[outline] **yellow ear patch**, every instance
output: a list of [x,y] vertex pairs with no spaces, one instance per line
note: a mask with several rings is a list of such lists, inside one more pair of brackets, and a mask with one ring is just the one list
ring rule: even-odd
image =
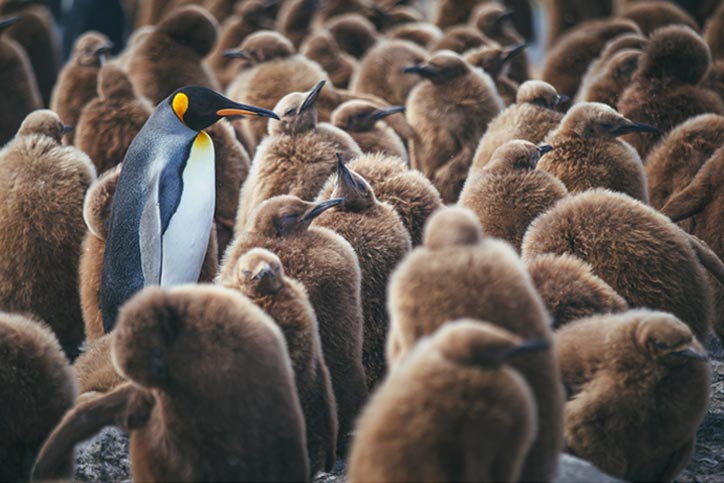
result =
[[172,101],[172,107],[175,113],[180,120],[184,123],[184,115],[188,108],[189,100],[186,94],[182,93],[177,93],[174,97]]

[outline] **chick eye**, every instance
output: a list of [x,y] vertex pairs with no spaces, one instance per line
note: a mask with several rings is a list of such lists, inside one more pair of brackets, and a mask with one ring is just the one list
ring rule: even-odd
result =
[[285,112],[284,116],[289,116],[294,114],[296,113],[296,109],[294,108],[292,108]]
[[668,346],[666,343],[658,341],[654,341],[653,343],[655,348],[658,350],[663,350],[668,348]]

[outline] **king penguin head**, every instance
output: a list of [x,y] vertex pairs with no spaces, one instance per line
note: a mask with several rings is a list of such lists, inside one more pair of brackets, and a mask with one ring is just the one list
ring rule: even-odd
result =
[[236,116],[257,116],[278,119],[280,118],[272,111],[258,107],[246,105],[235,102],[208,88],[199,86],[186,86],[175,91],[165,102],[169,102],[174,112],[180,121],[193,130],[200,131],[210,126],[223,117]]

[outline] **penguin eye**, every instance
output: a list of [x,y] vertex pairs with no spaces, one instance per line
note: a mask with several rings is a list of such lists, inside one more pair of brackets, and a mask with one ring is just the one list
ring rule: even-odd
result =
[[664,350],[668,348],[668,346],[666,343],[654,340],[653,343],[654,347],[658,350],[660,351]]

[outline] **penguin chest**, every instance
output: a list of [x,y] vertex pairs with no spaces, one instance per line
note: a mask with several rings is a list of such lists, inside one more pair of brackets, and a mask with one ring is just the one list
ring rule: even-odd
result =
[[162,235],[162,244],[161,285],[165,286],[197,282],[205,258],[212,226],[215,207],[215,159],[213,143],[209,135],[202,131],[194,139],[185,165],[179,175],[181,179],[181,193],[178,205]]

